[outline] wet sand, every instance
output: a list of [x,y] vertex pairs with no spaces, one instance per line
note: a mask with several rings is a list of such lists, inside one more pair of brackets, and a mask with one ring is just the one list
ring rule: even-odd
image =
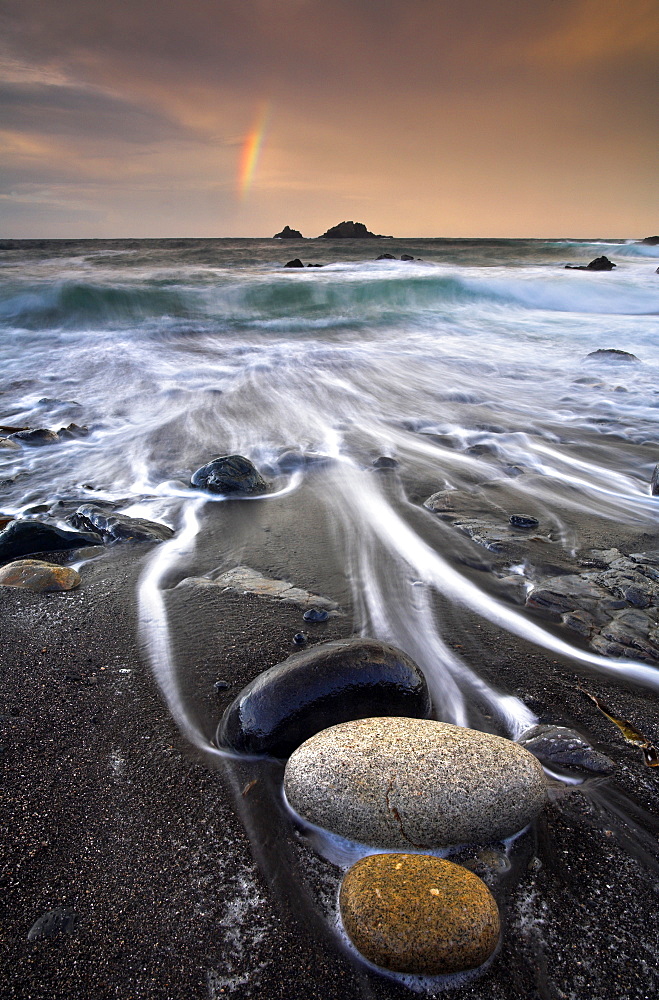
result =
[[[5,996],[19,1000],[74,997],[170,1000],[225,997],[343,1000],[413,997],[405,986],[367,969],[346,950],[329,926],[340,870],[318,857],[289,823],[279,796],[280,764],[249,761],[225,767],[190,747],[175,728],[139,644],[134,601],[136,582],[151,546],[115,546],[82,568],[83,586],[68,594],[37,595],[4,588],[0,633],[4,850],[2,863],[1,948]],[[575,726],[618,765],[613,778],[591,778],[578,787],[556,783],[549,807],[511,849],[512,865],[495,886],[505,928],[500,950],[482,977],[461,986],[446,984],[441,995],[482,1000],[651,1000],[659,986],[654,914],[659,900],[657,789],[659,774],[578,688],[582,685],[659,744],[659,695],[561,661],[461,609],[448,618],[446,637],[487,682],[522,699],[544,721]],[[292,636],[302,628],[301,609],[217,590],[181,590],[169,594],[170,612],[185,673],[186,702],[209,738],[224,708],[246,682],[293,651]],[[318,541],[302,517],[294,538],[287,525],[261,523],[282,560],[261,568],[291,578],[290,564],[300,566],[299,582],[313,590]],[[344,593],[329,593],[343,602],[346,615],[305,629],[315,643],[352,634],[353,618]],[[76,915],[68,931],[32,941],[27,936],[40,915],[59,908]],[[315,573],[332,582],[335,569],[329,565]],[[251,521],[260,505],[248,504]],[[218,679],[230,686],[216,692]]]

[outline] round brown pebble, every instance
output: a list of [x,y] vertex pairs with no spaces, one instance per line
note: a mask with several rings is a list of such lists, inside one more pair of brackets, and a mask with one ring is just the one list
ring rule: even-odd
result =
[[0,568],[0,586],[16,587],[38,592],[66,591],[76,588],[81,583],[81,578],[78,572],[72,568],[49,563],[39,560],[25,559],[12,562]]
[[496,902],[484,882],[471,872],[451,862],[425,855],[399,854],[380,854],[362,858],[346,873],[340,891],[340,909],[344,927],[352,943],[363,956],[376,965],[392,971],[426,975],[449,974],[477,968],[487,960],[496,948],[500,931],[499,913]]

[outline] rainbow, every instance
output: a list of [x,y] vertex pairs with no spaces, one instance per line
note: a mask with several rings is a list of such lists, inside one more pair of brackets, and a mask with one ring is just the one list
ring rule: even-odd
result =
[[238,182],[238,197],[244,199],[250,190],[264,139],[265,131],[269,108],[269,104],[265,103],[258,113],[252,128],[245,138],[241,151]]

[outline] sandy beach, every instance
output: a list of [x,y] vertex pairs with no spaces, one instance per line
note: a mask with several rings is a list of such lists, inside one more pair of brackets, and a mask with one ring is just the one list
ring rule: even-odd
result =
[[[396,980],[368,969],[347,949],[334,928],[340,870],[317,855],[303,834],[294,829],[281,803],[281,763],[260,761],[228,764],[194,750],[176,730],[137,638],[134,596],[137,580],[153,546],[115,545],[81,567],[83,586],[67,594],[34,594],[4,587],[1,625],[3,814],[4,819],[2,953],[6,997],[32,999],[78,996],[168,1000],[226,997],[337,998],[403,998],[414,994]],[[657,773],[579,688],[584,687],[658,743],[658,695],[562,662],[462,609],[450,625],[449,638],[488,683],[521,699],[544,721],[573,726],[617,764],[613,777],[591,777],[579,784],[554,783],[549,804],[536,823],[503,854],[487,859],[504,925],[502,945],[487,970],[471,983],[444,982],[426,993],[492,1000],[584,998],[591,1000],[650,1000],[657,986],[657,957],[651,918],[659,891],[656,801]],[[352,634],[352,611],[313,626],[301,621],[301,608],[213,588],[178,588],[168,592],[190,713],[210,739],[222,711],[247,681],[293,652],[292,637],[304,625],[312,644]],[[313,524],[301,517],[294,547],[301,553],[299,582],[311,587],[318,540]],[[290,535],[271,504],[259,519],[273,552],[291,564]],[[248,516],[240,502],[213,511],[213,530],[220,531]],[[64,927],[50,936],[29,935],[39,918],[53,910]]]

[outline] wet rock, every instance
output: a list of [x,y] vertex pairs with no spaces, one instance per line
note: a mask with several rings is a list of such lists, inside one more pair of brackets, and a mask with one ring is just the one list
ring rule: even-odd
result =
[[204,489],[214,493],[225,494],[231,493],[244,494],[261,493],[267,491],[267,484],[251,461],[240,455],[231,455],[216,458],[196,471],[191,478],[191,485],[197,488]]
[[80,506],[74,514],[68,518],[73,527],[98,532],[107,541],[134,541],[138,542],[163,541],[173,537],[174,531],[167,525],[140,518],[135,518],[109,511],[98,505],[92,504],[86,504]]
[[56,565],[38,560],[27,559],[14,561],[0,568],[0,586],[15,587],[40,593],[58,591],[66,591],[76,588],[81,583],[81,578],[78,572],[70,567]]
[[348,936],[359,952],[368,960],[378,966],[396,972],[433,975],[454,973],[476,968],[484,963],[496,949],[500,932],[500,923],[497,905],[487,886],[472,872],[451,862],[425,855],[405,854],[379,854],[362,858],[347,872],[341,886],[339,903],[342,922]]
[[395,260],[399,259],[394,255],[389,253],[384,253],[377,256],[375,261],[386,260]]
[[303,268],[304,266],[303,262],[298,258],[296,258],[291,260],[284,264],[284,268]]
[[562,614],[562,622],[567,627],[587,638],[591,637],[596,627],[596,622],[593,616],[586,611],[580,609]]
[[652,236],[644,238],[639,242],[644,245],[657,246],[659,245],[659,236]]
[[71,423],[65,427],[62,427],[57,433],[58,440],[70,440],[85,437],[89,434],[89,429],[85,426],[79,425],[75,423]]
[[309,622],[323,622],[328,620],[329,616],[328,612],[324,609],[312,608],[304,612],[303,616],[303,620]]
[[307,651],[294,654],[287,660],[266,670],[242,690],[223,716],[217,731],[217,744],[245,753],[285,758],[310,737],[329,726],[373,715],[426,716],[430,709],[430,700],[425,678],[414,662],[399,649],[377,640],[356,638],[320,644]]
[[303,632],[299,632],[294,635],[293,640],[293,644],[297,646],[303,646],[307,644],[308,640],[307,635]]
[[293,229],[292,230],[287,224],[282,231],[274,235],[273,239],[303,239],[302,235],[300,231]]
[[328,461],[328,456],[320,454],[290,449],[280,454],[276,464],[278,469],[282,472],[289,473],[297,470],[326,464]]
[[393,237],[387,237],[370,232],[363,223],[349,221],[345,221],[327,230],[320,238],[333,239],[337,239],[348,238],[352,239],[375,238],[381,239]]
[[37,447],[59,442],[58,434],[51,430],[43,428],[35,429],[20,430],[10,435],[10,439],[21,443],[26,446]]
[[77,916],[73,910],[66,908],[59,908],[44,913],[32,926],[28,933],[28,941],[33,942],[45,938],[50,938],[61,933],[70,934],[76,926]]
[[512,514],[509,519],[510,524],[517,528],[526,529],[535,528],[539,526],[539,520],[532,516],[521,514]]
[[388,456],[380,456],[371,462],[376,469],[390,469],[398,467],[399,463],[396,459]]
[[68,531],[40,521],[19,519],[11,522],[0,534],[0,562],[20,556],[52,551],[75,549],[86,546],[103,544],[99,535],[94,533]]
[[415,258],[411,255],[407,254],[402,254],[400,258],[401,261],[409,262],[414,261]]
[[497,841],[521,830],[537,815],[547,799],[544,774],[536,758],[514,742],[493,735],[433,721],[410,718],[368,718],[336,725],[310,738],[293,753],[286,766],[285,789],[289,804],[307,821],[348,839],[380,848],[418,849]]
[[615,769],[615,764],[610,758],[594,749],[579,733],[566,727],[546,724],[540,724],[524,732],[518,739],[518,743],[534,755],[544,764],[550,767],[554,765],[577,768],[599,774],[611,774]]
[[338,604],[328,598],[308,592],[286,580],[270,578],[249,567],[239,566],[213,577],[186,578],[176,586],[194,586],[219,587],[241,593],[250,593],[257,596],[303,607],[324,609],[327,614],[338,615]]
[[617,349],[598,349],[595,351],[591,352],[586,356],[586,360],[591,359],[609,361],[614,361],[626,363],[631,362],[641,362],[636,356],[628,352]]
[[20,450],[20,446],[17,442],[5,437],[0,437],[0,449],[9,450]]
[[606,256],[603,255],[594,259],[587,265],[573,265],[569,264],[565,265],[565,269],[570,269],[594,271],[610,271],[616,268],[615,264],[609,260]]
[[651,481],[651,495],[655,496],[659,496],[659,462],[655,467],[652,474]]

